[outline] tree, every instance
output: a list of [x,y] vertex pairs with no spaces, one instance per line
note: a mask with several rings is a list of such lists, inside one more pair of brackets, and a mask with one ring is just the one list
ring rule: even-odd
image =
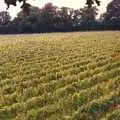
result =
[[26,2],[28,0],[4,0],[4,1],[6,4],[7,5],[7,9],[8,9],[10,5],[16,6],[17,1],[18,2],[22,2],[23,3],[21,7],[23,10],[24,11],[26,11],[24,12],[28,14],[30,9],[31,4],[30,6],[30,4]]
[[10,12],[5,11],[1,11],[0,14],[0,33],[2,34],[6,34],[10,32],[8,31],[11,31],[10,25],[11,23],[11,17],[9,13]]
[[98,13],[98,9],[95,7],[87,8],[89,7],[85,7],[81,9],[80,10],[81,17],[80,21],[81,27],[85,29],[93,29],[95,27],[96,23],[96,17]]
[[105,29],[120,29],[120,0],[114,0],[108,4],[106,14],[105,12],[102,16],[102,20],[104,28]]
[[49,3],[45,4],[45,5],[41,10],[41,18],[42,22],[45,26],[52,27],[54,26],[56,16],[57,12],[57,7],[55,6],[51,3]]
[[[9,9],[9,5],[13,5],[16,6],[16,2],[21,2],[23,3],[21,7],[22,8],[15,19],[10,22],[10,18],[8,13],[8,19],[6,16],[6,18],[1,17],[1,21],[0,32],[3,33],[23,33],[44,32],[63,31],[67,31],[84,29],[86,30],[90,29],[94,29],[95,25],[96,27],[96,21],[97,9],[95,6],[91,6],[96,3],[99,5],[99,0],[85,0],[88,2],[85,4],[89,5],[81,9],[74,10],[73,8],[63,7],[59,8],[51,3],[47,3],[43,8],[34,7],[29,5],[27,2],[27,0],[5,0],[5,2]],[[5,15],[2,14],[1,16],[3,15],[5,17]],[[6,15],[7,16],[7,12]],[[27,12],[27,16],[26,14]],[[6,26],[3,26],[4,25]]]
[[95,7],[87,8],[89,7],[85,7],[80,9],[81,13],[81,20],[84,21],[92,21],[90,20],[94,21],[95,20],[98,13],[98,9]]
[[107,7],[107,11],[104,15],[104,19],[107,20],[111,21],[112,20],[120,21],[120,0],[113,0],[113,1],[109,3]]
[[5,25],[9,23],[11,19],[11,18],[10,14],[6,11],[2,11],[1,13],[0,11],[0,25]]
[[[27,14],[29,12],[30,4],[26,2],[28,0],[4,0],[7,5],[8,9],[10,5],[12,5],[16,6],[16,2],[23,2],[22,6],[21,7]],[[100,1],[98,0],[86,0],[86,4],[87,4],[89,8],[92,7],[92,6],[95,2],[97,5],[100,5]]]
[[95,2],[99,7],[100,5],[100,1],[98,0],[86,0],[86,4],[88,5],[88,9],[89,7],[90,9]]
[[71,28],[73,24],[73,20],[74,10],[71,8],[65,7],[61,7],[57,12],[57,19],[56,17],[57,21],[57,27],[67,29]]
[[15,27],[17,26],[17,28],[16,28],[19,34],[20,33],[25,33],[38,32],[38,29],[40,22],[41,9],[37,8],[39,7],[31,7],[28,15],[26,17],[26,15],[23,11],[23,10],[18,13],[17,16],[13,21],[14,22],[12,22]]

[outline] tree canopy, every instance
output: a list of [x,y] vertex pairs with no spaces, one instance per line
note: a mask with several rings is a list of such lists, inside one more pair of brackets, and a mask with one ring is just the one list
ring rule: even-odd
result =
[[117,21],[119,20],[120,22],[120,0],[113,0],[113,1],[109,3],[107,7],[107,11],[104,15],[104,19],[106,20]]
[[[17,1],[18,2],[22,2],[22,6],[21,7],[23,10],[24,11],[27,13],[29,13],[29,10],[31,9],[29,9],[31,5],[28,3],[27,4],[27,0],[4,0],[4,1],[6,4],[7,5],[7,9],[8,9],[10,5],[16,6]],[[96,3],[99,7],[100,4],[100,1],[98,0],[86,0],[86,4],[89,8],[93,6],[92,5]]]
[[28,15],[30,8],[31,5],[28,3],[27,4],[27,0],[4,0],[5,4],[7,5],[7,9],[8,9],[10,5],[16,6],[16,3],[19,2],[21,3],[22,1],[21,10],[22,8],[24,12],[25,11]]
[[[9,34],[14,33],[12,34],[18,33],[16,34],[23,33],[31,33],[50,32],[60,32],[82,30],[112,30],[114,29],[119,30],[120,28],[120,2],[119,0],[115,0],[111,2],[110,2],[107,7],[107,11],[103,14],[102,13],[101,18],[98,18],[98,10],[96,6],[92,4],[92,6],[84,6],[83,8],[77,9],[66,7],[60,7],[53,5],[55,4],[49,3],[45,4],[42,8],[36,7],[32,5],[30,6],[28,14],[26,16],[26,12],[24,12],[24,9],[21,9],[21,10],[14,19],[11,20],[11,16],[10,16],[9,12],[5,11],[0,12],[0,34],[9,33]],[[20,1],[23,2],[22,0]],[[94,3],[95,5],[95,0]]]

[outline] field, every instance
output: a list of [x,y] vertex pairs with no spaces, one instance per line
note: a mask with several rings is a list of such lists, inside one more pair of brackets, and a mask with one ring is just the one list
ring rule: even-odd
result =
[[63,33],[40,34],[26,35],[16,35],[0,36],[0,120],[120,120],[120,32],[109,32],[85,32]]

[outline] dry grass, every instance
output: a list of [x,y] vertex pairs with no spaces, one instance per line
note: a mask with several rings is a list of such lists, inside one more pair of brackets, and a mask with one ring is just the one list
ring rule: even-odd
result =
[[120,32],[89,32],[63,33],[43,34],[23,35],[16,35],[0,36],[0,120],[114,120],[112,119],[119,120],[120,116],[120,50]]

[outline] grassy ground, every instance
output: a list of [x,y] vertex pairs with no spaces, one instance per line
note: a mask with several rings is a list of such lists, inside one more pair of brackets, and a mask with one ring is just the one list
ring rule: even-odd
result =
[[120,32],[90,32],[82,33],[76,32],[78,33],[57,33],[51,34],[29,35],[0,36],[0,120],[120,120]]

